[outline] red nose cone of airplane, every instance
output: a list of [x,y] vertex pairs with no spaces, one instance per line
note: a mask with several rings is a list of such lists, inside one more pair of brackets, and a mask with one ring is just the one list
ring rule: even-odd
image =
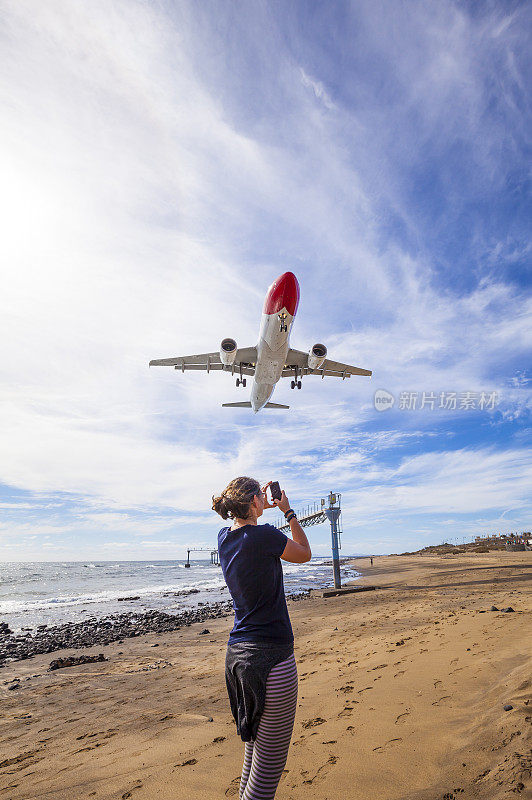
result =
[[293,317],[296,313],[299,301],[299,285],[296,276],[291,272],[285,272],[272,283],[266,296],[263,311],[264,314],[272,314],[280,312],[284,308]]

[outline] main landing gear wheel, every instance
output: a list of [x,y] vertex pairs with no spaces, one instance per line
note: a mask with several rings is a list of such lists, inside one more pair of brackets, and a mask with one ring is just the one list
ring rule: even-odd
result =
[[236,385],[238,388],[241,384],[244,388],[246,385],[246,379],[244,378],[237,378],[236,381]]
[[302,384],[301,381],[298,381],[297,384],[297,388],[300,389],[302,388]]
[[295,384],[294,380],[292,380],[290,386],[291,384],[291,389],[294,389],[295,388]]

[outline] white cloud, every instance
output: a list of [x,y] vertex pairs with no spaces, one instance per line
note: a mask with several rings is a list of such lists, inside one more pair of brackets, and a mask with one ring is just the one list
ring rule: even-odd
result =
[[321,101],[328,110],[332,110],[336,108],[335,104],[332,101],[321,82],[313,79],[308,75],[303,68],[300,68],[301,80],[302,84],[307,88],[311,88],[316,98]]
[[[499,473],[494,453],[486,455],[497,489],[487,491],[485,478],[468,478],[467,468],[483,462],[484,451],[426,455],[426,461],[404,461],[399,469],[380,464],[382,452],[411,445],[428,446],[434,417],[398,418],[404,430],[374,431],[373,390],[499,390],[505,419],[520,419],[531,409],[520,366],[508,382],[506,363],[522,363],[530,346],[531,300],[491,275],[461,297],[436,285],[434,260],[422,243],[415,252],[384,235],[378,222],[384,201],[421,244],[424,232],[406,201],[396,157],[416,161],[399,116],[386,117],[388,108],[363,102],[356,112],[326,92],[318,65],[304,69],[280,52],[279,87],[292,111],[282,126],[249,123],[204,76],[197,54],[210,48],[182,11],[176,21],[159,9],[128,2],[36,5],[24,0],[7,4],[3,66],[2,257],[5,273],[0,309],[0,335],[9,345],[3,354],[0,482],[38,495],[32,510],[59,491],[80,501],[80,519],[51,510],[47,520],[2,524],[15,535],[102,532],[106,536],[189,536],[181,528],[195,524],[203,537],[211,527],[210,496],[238,473],[253,473],[266,480],[275,472],[302,501],[362,479],[383,482],[352,506],[352,516],[368,521],[389,520],[389,513],[454,510],[458,513],[513,505],[522,495],[521,459],[508,456]],[[421,14],[414,45],[396,60],[405,109],[421,109],[418,145],[457,134],[480,146],[476,155],[481,182],[500,172],[495,153],[503,132],[496,126],[484,137],[485,98],[482,67],[497,42],[514,31],[515,19],[495,17],[480,30],[455,6],[437,12],[434,4]],[[266,283],[287,267],[299,275],[303,294],[292,344],[303,349],[324,338],[333,357],[374,369],[374,378],[327,383],[309,378],[300,394],[279,385],[274,399],[293,405],[286,416],[250,415],[220,408],[221,402],[244,397],[225,375],[180,374],[146,367],[150,358],[214,350],[224,336],[233,335],[240,345],[254,344]],[[511,241],[482,243],[492,265],[527,252]],[[376,31],[372,15],[364,12],[370,40],[386,51],[397,16]],[[156,514],[176,511],[175,521]],[[439,476],[427,481],[423,467]],[[194,511],[193,519],[176,514]]]

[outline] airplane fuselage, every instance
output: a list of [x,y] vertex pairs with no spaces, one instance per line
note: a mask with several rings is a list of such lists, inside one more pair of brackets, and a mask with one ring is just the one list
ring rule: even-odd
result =
[[289,339],[299,300],[299,286],[296,278],[290,271],[279,277],[271,286],[265,299],[257,346],[257,358],[251,393],[251,405],[255,414],[264,407],[269,400],[279,379],[281,378],[289,348]]

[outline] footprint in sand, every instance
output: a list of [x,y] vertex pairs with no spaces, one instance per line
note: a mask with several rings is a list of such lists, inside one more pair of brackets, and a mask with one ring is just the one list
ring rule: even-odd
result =
[[397,724],[401,722],[405,722],[406,720],[402,718],[404,718],[410,715],[410,712],[408,711],[402,713],[396,717],[395,724]]
[[303,780],[303,784],[312,784],[318,777],[323,778],[329,772],[331,767],[338,761],[338,757],[332,754],[327,761],[319,767],[315,774],[312,778]]
[[[6,767],[21,763],[21,766],[14,769],[24,769],[28,766],[35,764],[37,761],[42,760],[44,756],[40,757],[36,755],[43,749],[41,748],[35,750],[20,754],[12,758],[6,759],[0,762],[0,768]],[[27,760],[31,759],[31,761]]]
[[373,752],[383,752],[394,747],[398,743],[403,742],[402,738],[395,738],[387,741],[384,745],[373,748]]
[[121,795],[121,799],[123,800],[127,800],[127,799],[132,797],[132,792],[135,790],[143,787],[143,785],[141,781],[137,780],[133,786]]
[[235,796],[239,794],[240,779],[241,775],[232,780],[229,786],[225,792],[225,796]]
[[431,704],[434,706],[438,706],[445,701],[451,699],[451,696],[443,696],[443,697],[436,701]]
[[370,686],[359,690],[358,691],[357,693],[361,693],[365,691],[373,689],[375,687]]
[[309,720],[306,721],[302,723],[302,727],[306,729],[325,723],[326,721],[325,719],[318,717],[317,718]]
[[353,709],[353,708],[349,706],[345,706],[343,710],[339,712],[338,717],[339,718],[347,716],[352,713]]
[[394,678],[395,678],[401,675],[405,674],[405,671],[401,671],[397,672],[394,676]]

